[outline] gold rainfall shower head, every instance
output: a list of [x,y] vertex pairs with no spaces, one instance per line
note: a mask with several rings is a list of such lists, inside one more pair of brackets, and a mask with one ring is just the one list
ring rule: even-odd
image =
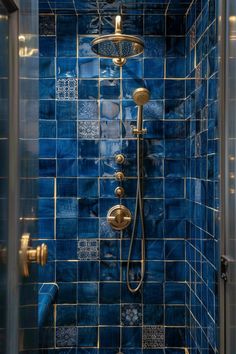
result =
[[92,49],[95,53],[101,57],[105,58],[109,58],[113,59],[114,64],[119,66],[123,66],[126,62],[128,58],[133,57],[139,55],[143,52],[144,48],[144,44],[143,40],[135,36],[130,35],[122,34],[122,20],[120,15],[116,16],[115,32],[114,34],[101,36],[93,40],[91,44]]

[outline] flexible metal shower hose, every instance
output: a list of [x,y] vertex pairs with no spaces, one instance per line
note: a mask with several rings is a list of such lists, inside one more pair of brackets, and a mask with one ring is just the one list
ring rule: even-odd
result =
[[[145,239],[144,216],[142,190],[141,184],[142,170],[141,161],[142,157],[141,148],[141,140],[139,134],[137,137],[137,182],[136,197],[136,201],[133,226],[131,238],[127,264],[127,270],[126,279],[128,290],[132,293],[138,292],[141,287],[143,283],[145,272]],[[141,230],[142,237],[141,242],[141,261],[140,259],[141,267],[141,276],[139,281],[137,287],[133,288],[131,284],[129,272],[130,272],[130,265],[133,248],[134,241],[139,219],[138,220],[138,216],[140,216]]]

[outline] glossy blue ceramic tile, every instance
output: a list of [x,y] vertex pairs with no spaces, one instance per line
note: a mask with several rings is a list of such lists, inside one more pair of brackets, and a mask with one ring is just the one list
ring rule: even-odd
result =
[[39,63],[40,77],[43,78],[51,78],[55,77],[55,62],[54,58],[40,58]]
[[149,304],[145,304],[143,310],[143,319],[144,325],[163,325],[164,321],[164,307],[161,305]]
[[79,57],[94,57],[97,55],[91,50],[91,46],[90,44],[94,37],[79,37]]
[[149,35],[153,35],[160,36],[164,35],[165,29],[165,21],[163,16],[159,15],[148,15],[150,16],[146,16],[144,21],[144,34]]
[[86,15],[82,15],[78,16],[78,34],[81,35],[86,35],[98,34],[100,25],[99,23],[99,19],[97,15],[96,16],[92,15],[84,14]]
[[76,122],[72,121],[59,121],[57,125],[57,137],[60,138],[76,138],[77,136],[77,126]]
[[153,59],[151,58],[147,58],[149,59],[144,59],[144,77],[147,78],[163,78],[164,76],[164,60],[161,58],[157,58]]
[[104,283],[100,282],[100,287],[99,291],[100,295],[100,303],[103,304],[116,304],[120,303],[120,283],[118,282],[108,283]]
[[57,283],[59,287],[59,291],[57,301],[59,304],[63,304],[76,303],[76,285],[75,283],[57,282]]
[[120,305],[100,305],[99,316],[101,325],[119,325],[120,323]]
[[118,327],[101,327],[100,330],[100,344],[101,348],[115,348],[119,347],[120,339],[120,328]]
[[72,101],[56,101],[56,119],[59,121],[72,120],[76,120],[77,118],[77,106],[76,102]]
[[59,58],[61,57],[57,58],[57,78],[68,78],[66,77],[76,78],[77,76],[77,70],[76,59],[74,58]]
[[98,281],[99,277],[99,263],[95,261],[82,261],[78,263],[78,281]]
[[141,348],[142,343],[141,327],[132,328],[128,327],[123,327],[122,330],[122,343],[124,348]]
[[117,100],[101,100],[100,105],[100,115],[101,119],[108,120],[120,119],[120,102]]
[[77,156],[77,141],[74,139],[58,139],[57,142],[57,157],[60,158],[76,158]]
[[54,121],[46,121],[41,120],[39,124],[39,133],[41,138],[56,138],[56,122]]
[[[142,78],[143,76],[143,60],[141,59],[130,59],[124,67],[122,74],[123,78],[131,78],[129,79],[138,78]],[[147,77],[149,76],[144,76]],[[144,72],[145,74],[145,71]]]
[[103,58],[101,58],[100,61],[100,77],[103,78],[109,78],[107,79],[114,78],[119,78],[120,76],[120,67],[116,66],[111,59]]
[[77,20],[76,16],[72,16],[60,15],[57,18],[57,56],[60,57],[76,57],[76,36]]
[[57,183],[57,196],[60,197],[77,197],[77,179],[73,178],[58,178]]
[[40,57],[55,57],[55,37],[47,36],[48,37],[40,36],[39,39],[39,53]]
[[100,266],[100,281],[119,281],[120,277],[120,263],[115,261],[101,261]]
[[77,289],[78,299],[78,303],[87,303],[85,304],[95,303],[95,305],[98,301],[98,284],[94,282],[89,282],[83,283],[79,282],[78,285]]
[[99,75],[99,60],[97,59],[86,58],[82,58],[78,60],[78,64],[79,76],[81,78],[97,78]]
[[79,99],[83,99],[94,100],[98,98],[98,81],[96,80],[79,80],[78,85],[78,95]]
[[60,177],[76,177],[77,175],[77,160],[73,159],[57,159],[57,176]]
[[103,99],[116,99],[120,98],[120,80],[101,80],[100,85],[100,97]]
[[56,245],[56,255],[58,260],[75,260],[76,258],[76,241],[68,240],[57,240]]
[[76,306],[70,305],[57,305],[56,310],[56,322],[57,326],[67,325],[72,326],[76,324]]
[[41,99],[54,99],[55,97],[55,81],[52,79],[40,79],[39,82],[39,92]]
[[98,306],[96,305],[81,305],[77,307],[77,323],[80,327],[82,325],[89,326],[97,326],[98,324]]

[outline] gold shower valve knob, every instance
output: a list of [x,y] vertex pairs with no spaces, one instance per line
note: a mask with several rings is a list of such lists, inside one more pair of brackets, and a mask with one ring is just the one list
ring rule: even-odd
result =
[[125,177],[123,172],[116,172],[115,175],[116,180],[120,181],[124,180]]
[[108,222],[114,230],[116,230],[120,231],[126,229],[130,224],[132,220],[132,217],[130,212],[128,208],[122,205],[116,205],[109,210],[107,216],[107,220]]
[[124,196],[125,191],[123,187],[117,187],[115,190],[115,195],[120,198]]
[[115,160],[117,164],[123,164],[125,160],[125,158],[123,154],[119,154],[115,156]]

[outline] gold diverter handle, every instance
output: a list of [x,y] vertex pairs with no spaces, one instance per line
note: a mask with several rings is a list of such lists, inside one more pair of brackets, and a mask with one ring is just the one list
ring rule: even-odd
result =
[[128,208],[122,205],[116,205],[109,210],[107,216],[107,220],[108,222],[114,230],[116,230],[120,231],[126,229],[130,224],[132,220],[132,217],[130,212]]
[[29,277],[29,264],[32,263],[36,263],[42,266],[45,266],[47,262],[48,256],[48,249],[47,245],[43,243],[35,248],[30,247],[31,241],[30,234],[23,234],[21,238],[21,245],[19,254],[20,260],[20,264],[21,272],[22,276],[27,277]]

